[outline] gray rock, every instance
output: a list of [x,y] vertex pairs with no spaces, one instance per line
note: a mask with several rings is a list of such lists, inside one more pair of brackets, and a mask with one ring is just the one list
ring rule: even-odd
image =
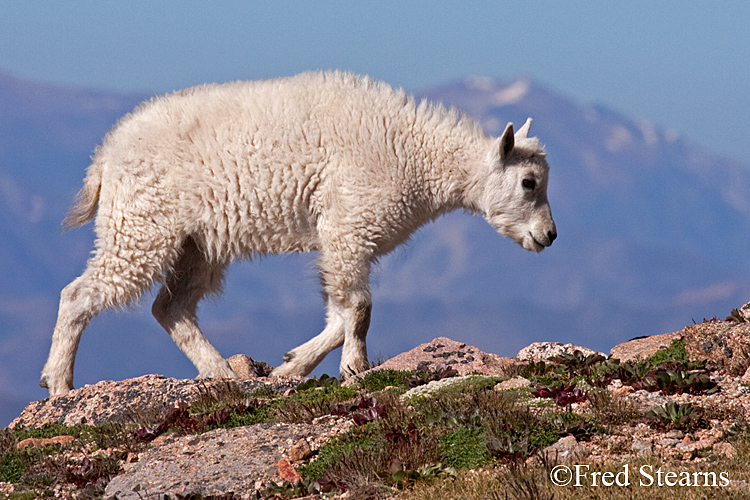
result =
[[543,449],[539,454],[547,459],[563,463],[575,463],[588,457],[591,453],[589,447],[584,443],[579,443],[574,436],[570,435],[560,439],[555,443]]
[[232,429],[219,429],[202,434],[168,438],[165,442],[149,450],[141,456],[136,466],[127,472],[116,477],[106,486],[105,499],[138,500],[145,498],[163,498],[165,494],[170,496],[196,494],[205,496],[233,494],[244,498],[256,492],[256,485],[271,480],[281,482],[277,464],[299,440],[310,438],[320,440],[321,436],[336,434],[337,424],[321,422],[315,425],[303,424],[262,424]]
[[665,438],[658,440],[657,444],[662,448],[666,448],[674,446],[679,443],[681,443],[679,439],[668,438]]
[[645,413],[653,409],[658,406],[663,406],[672,400],[671,399],[659,393],[641,390],[626,395],[626,399],[638,407],[641,412]]
[[653,449],[653,445],[651,440],[643,439],[636,439],[633,443],[631,447],[632,451],[639,455],[647,455],[652,453]]
[[672,429],[665,434],[666,438],[670,438],[680,440],[684,437],[684,432],[678,429]]

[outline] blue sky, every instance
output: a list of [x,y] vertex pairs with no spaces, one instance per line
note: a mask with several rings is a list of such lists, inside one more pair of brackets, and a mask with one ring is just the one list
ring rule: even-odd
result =
[[57,83],[160,93],[204,82],[275,77],[312,69],[346,69],[368,74],[411,91],[470,75],[490,76],[504,81],[525,75],[585,103],[604,104],[666,129],[676,129],[685,137],[711,151],[724,153],[750,165],[746,144],[750,141],[750,2],[644,1],[613,2],[395,1],[362,2],[348,1],[251,2],[247,1],[57,1],[23,0],[0,5],[0,71]]

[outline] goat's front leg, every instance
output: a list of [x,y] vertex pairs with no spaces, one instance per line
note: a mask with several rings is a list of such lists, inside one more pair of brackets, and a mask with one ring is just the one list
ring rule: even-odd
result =
[[345,315],[339,305],[329,299],[327,306],[327,321],[324,330],[318,335],[309,341],[286,353],[283,358],[284,363],[272,371],[271,376],[284,376],[291,375],[306,376],[333,350],[341,346],[345,339]]
[[[319,263],[321,270],[321,277],[327,299],[327,323],[324,331],[311,340],[287,353],[284,357],[284,363],[273,371],[271,375],[308,375],[330,351],[343,345],[340,369],[340,377],[347,378],[369,368],[366,345],[366,336],[370,321],[371,302],[369,286],[369,259],[363,256],[352,257],[350,252],[341,252],[340,246],[322,251]],[[349,251],[353,248],[365,248],[365,246],[347,245]],[[346,254],[349,258],[341,257],[342,253]]]
[[333,350],[343,345],[340,367],[340,376],[345,379],[369,368],[366,345],[366,336],[369,325],[371,306],[369,302],[360,302],[356,306],[344,308],[329,298],[328,305],[327,324],[323,331],[316,337],[286,353],[283,358],[285,363],[273,370],[271,376],[285,376],[289,375],[306,376]]
[[368,359],[366,343],[366,336],[369,328],[371,311],[371,304],[369,300],[361,300],[350,307],[347,311],[345,322],[345,332],[344,341],[340,365],[340,378],[345,379],[369,369],[370,365]]

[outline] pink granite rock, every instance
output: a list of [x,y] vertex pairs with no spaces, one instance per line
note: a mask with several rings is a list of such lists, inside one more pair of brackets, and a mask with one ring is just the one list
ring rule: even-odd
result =
[[750,323],[738,323],[731,321],[716,321],[690,325],[685,328],[682,333],[685,343],[685,348],[690,359],[695,360],[708,360],[718,365],[727,367],[738,366],[747,366],[750,355]]
[[461,375],[476,373],[491,375],[502,375],[505,369],[516,362],[511,358],[506,358],[495,354],[487,353],[475,347],[443,337],[439,337],[428,343],[424,343],[409,351],[394,357],[371,370],[379,370],[387,369],[400,370],[413,370],[423,367],[430,369],[441,367],[449,367],[457,371]]
[[244,354],[237,354],[227,359],[227,361],[234,372],[243,380],[252,379],[260,377],[267,377],[274,368],[269,364],[261,361],[257,361]]
[[22,413],[8,426],[12,429],[19,426],[38,428],[51,423],[61,423],[69,426],[80,424],[100,425],[106,422],[128,422],[134,420],[138,413],[148,409],[154,410],[158,407],[166,410],[181,402],[190,403],[207,391],[226,389],[228,384],[240,391],[249,394],[261,388],[269,388],[281,392],[296,387],[303,378],[299,377],[258,378],[247,380],[202,380],[166,378],[160,375],[146,375],[140,377],[119,381],[103,381],[77,389],[65,394],[29,403]]
[[629,341],[619,344],[612,348],[610,352],[611,357],[616,358],[623,362],[637,358],[646,359],[650,357],[658,351],[666,348],[670,346],[674,340],[682,338],[682,332],[675,332],[633,339]]

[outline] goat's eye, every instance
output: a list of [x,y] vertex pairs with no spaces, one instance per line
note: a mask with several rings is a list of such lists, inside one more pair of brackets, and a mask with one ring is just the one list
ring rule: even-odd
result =
[[536,187],[536,181],[533,179],[523,179],[522,184],[523,188],[529,190],[534,190]]

